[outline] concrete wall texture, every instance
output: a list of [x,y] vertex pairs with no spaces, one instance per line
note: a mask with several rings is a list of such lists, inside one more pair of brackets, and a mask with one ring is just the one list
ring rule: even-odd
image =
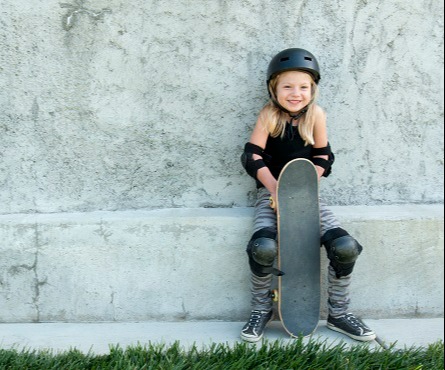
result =
[[331,143],[338,157],[333,176],[325,182],[324,198],[335,205],[369,204],[441,203],[443,199],[443,6],[437,1],[256,1],[73,1],[67,4],[57,1],[1,1],[0,112],[1,116],[0,213],[58,212],[183,207],[223,207],[252,205],[252,182],[240,167],[239,156],[262,105],[266,102],[265,73],[270,57],[285,47],[309,48],[318,58],[322,67],[321,105],[327,110]]
[[[427,240],[429,256],[443,257],[443,226],[438,226],[444,215],[436,210],[443,204],[443,51],[443,3],[429,0],[353,1],[223,0],[205,1],[41,0],[0,0],[0,231],[0,321],[40,321],[39,307],[48,305],[43,320],[111,319],[110,306],[92,307],[89,314],[58,308],[57,297],[45,301],[40,291],[64,276],[63,290],[74,289],[80,283],[63,274],[63,267],[79,258],[88,274],[106,270],[106,258],[119,244],[126,252],[113,262],[143,273],[145,264],[160,247],[133,241],[131,230],[146,240],[161,241],[167,250],[175,254],[177,241],[191,245],[191,252],[210,248],[224,240],[221,259],[235,250],[244,258],[244,245],[249,237],[249,211],[254,199],[254,185],[240,165],[239,157],[255,122],[257,113],[267,100],[264,75],[272,55],[287,47],[303,47],[317,55],[322,71],[320,104],[327,112],[330,141],[337,158],[331,177],[322,181],[322,198],[335,207],[407,206],[410,211],[430,205],[436,218],[432,227],[429,217],[424,235],[399,208],[393,208],[407,233],[418,230],[412,253]],[[157,226],[159,210],[185,212],[200,238],[190,233],[170,239],[153,233],[180,232],[185,219],[168,217],[171,226]],[[83,238],[102,232],[104,221],[117,226],[115,211],[123,222],[133,222],[112,245]],[[176,292],[178,310],[166,315],[120,314],[117,319],[180,318],[183,296]],[[88,297],[77,292],[72,298],[85,308],[104,286],[99,284]],[[425,315],[443,314],[443,302],[420,307]],[[168,255],[157,257],[156,269],[175,268]],[[205,240],[206,226],[198,227],[207,209],[213,235]],[[211,208],[220,208],[231,216],[211,217]],[[45,232],[55,221],[48,215],[61,220],[48,238]],[[135,247],[141,264],[127,258]],[[87,267],[88,255],[104,265]],[[443,258],[433,278],[443,278]],[[405,315],[403,299],[393,312]],[[171,282],[166,277],[155,284],[162,289]],[[40,276],[51,269],[54,277],[50,282]],[[247,306],[242,306],[233,316],[244,314]],[[141,298],[139,311],[150,303]],[[234,233],[229,228],[238,222],[242,222]],[[80,254],[65,255],[71,247]],[[198,311],[192,318],[208,317]],[[115,300],[112,288],[106,299]],[[133,217],[147,217],[146,221],[135,221]],[[93,217],[94,212],[104,212],[101,217]],[[22,282],[27,288],[16,292]],[[389,298],[385,309],[395,302]]]

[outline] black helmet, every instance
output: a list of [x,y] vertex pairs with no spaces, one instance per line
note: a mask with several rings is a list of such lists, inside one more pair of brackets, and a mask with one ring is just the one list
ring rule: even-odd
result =
[[306,50],[298,48],[291,48],[280,52],[271,61],[268,68],[267,84],[269,85],[270,80],[276,75],[282,72],[296,70],[301,70],[310,73],[313,77],[317,85],[321,77],[320,74],[320,69],[317,61],[314,55]]

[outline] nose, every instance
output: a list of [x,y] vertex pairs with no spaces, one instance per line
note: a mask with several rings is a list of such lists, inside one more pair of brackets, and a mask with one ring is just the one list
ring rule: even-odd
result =
[[299,95],[300,91],[301,90],[297,87],[296,87],[292,89],[291,94],[297,96]]

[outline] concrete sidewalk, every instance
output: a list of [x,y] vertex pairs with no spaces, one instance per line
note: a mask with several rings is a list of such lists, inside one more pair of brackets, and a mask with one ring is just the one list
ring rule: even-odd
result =
[[[75,348],[85,353],[90,352],[97,354],[104,354],[109,352],[110,346],[118,345],[123,348],[128,346],[140,344],[157,343],[171,344],[178,340],[185,349],[191,348],[195,343],[198,348],[206,347],[214,343],[233,345],[240,341],[239,333],[244,323],[240,322],[219,322],[151,322],[129,323],[54,323],[32,324],[0,324],[0,349],[22,349],[35,350],[50,349],[56,352],[64,351]],[[424,346],[444,339],[444,318],[436,319],[406,319],[364,320],[379,336],[388,345],[394,344],[395,348],[402,348]],[[321,321],[312,338],[333,345],[343,342],[349,346],[361,343],[328,329],[325,321]],[[286,334],[277,320],[267,327],[265,338],[269,341],[282,340],[285,345],[292,340]],[[377,342],[372,342],[368,345],[378,348]]]

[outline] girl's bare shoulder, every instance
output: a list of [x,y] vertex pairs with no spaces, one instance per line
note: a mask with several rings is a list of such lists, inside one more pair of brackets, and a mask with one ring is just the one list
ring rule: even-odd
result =
[[326,116],[326,114],[323,108],[317,104],[314,107],[314,112],[316,116],[316,118],[320,118],[324,119]]

